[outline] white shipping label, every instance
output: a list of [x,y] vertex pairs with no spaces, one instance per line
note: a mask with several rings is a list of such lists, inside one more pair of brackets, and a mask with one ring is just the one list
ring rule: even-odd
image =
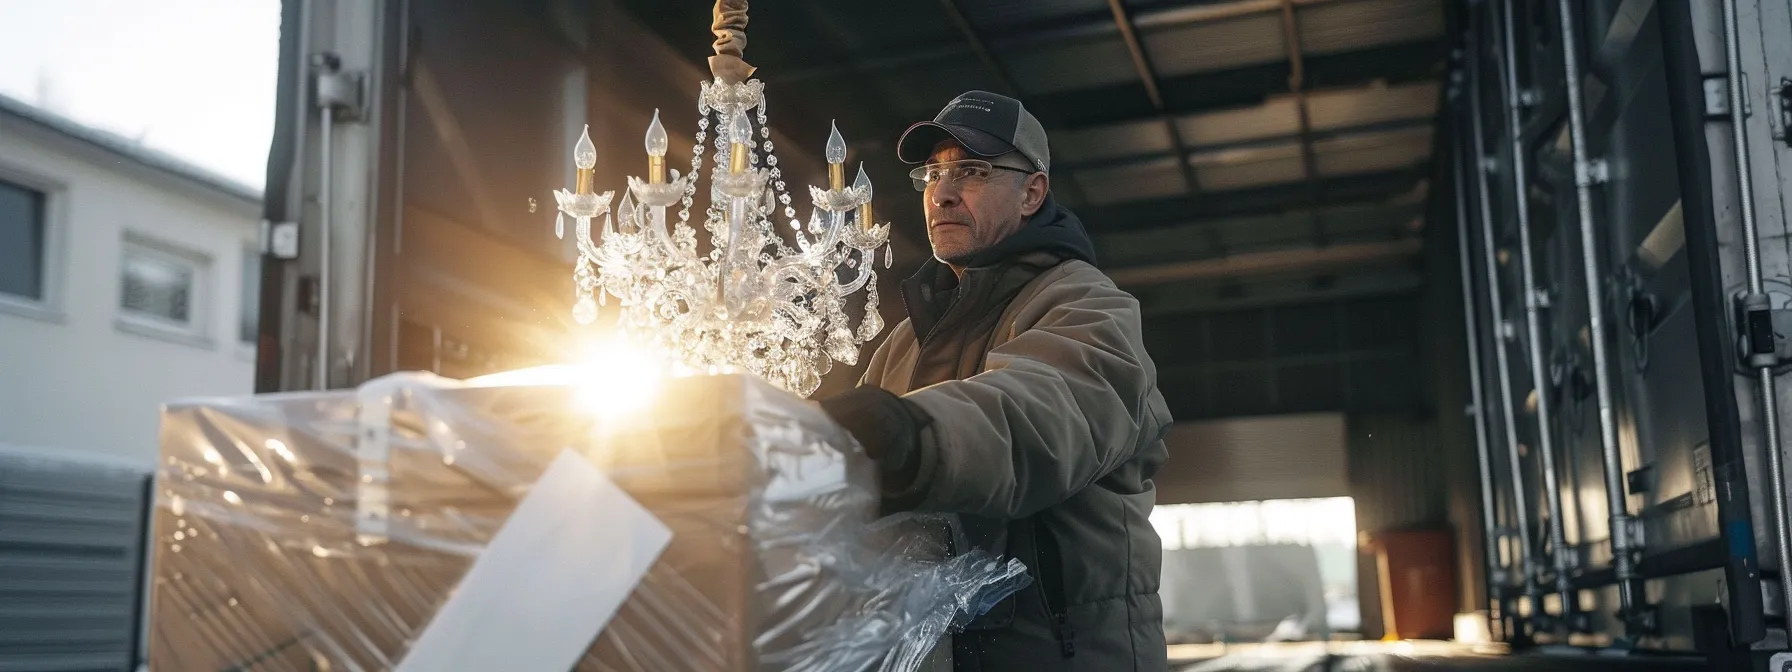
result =
[[584,457],[564,450],[506,521],[396,668],[400,672],[472,671],[561,672],[572,669],[671,540],[671,531]]

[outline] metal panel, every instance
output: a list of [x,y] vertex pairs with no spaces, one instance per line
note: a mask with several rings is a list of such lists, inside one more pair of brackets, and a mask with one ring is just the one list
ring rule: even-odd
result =
[[1160,76],[1172,76],[1215,71],[1284,60],[1286,54],[1279,14],[1263,14],[1233,19],[1141,31],[1141,39]]
[[1290,136],[1298,132],[1299,125],[1296,99],[1290,96],[1272,96],[1261,105],[1182,117],[1178,121],[1180,130],[1186,140],[1194,145],[1207,145],[1261,138]]
[[1103,0],[984,0],[977,2],[967,2],[962,5],[966,16],[980,28],[993,29],[1022,25],[1053,19],[1098,14],[1107,10]]
[[1164,439],[1172,457],[1154,479],[1159,491],[1158,504],[1226,502],[1346,496],[1350,493],[1345,476],[1345,421],[1340,413],[1315,414],[1177,423]]
[[1421,164],[1429,160],[1432,152],[1432,131],[1428,128],[1351,136],[1314,142],[1318,172],[1325,176],[1348,175],[1382,171]]
[[1142,121],[1091,128],[1060,131],[1052,134],[1050,140],[1054,162],[1062,164],[1090,161],[1114,157],[1159,153],[1172,153],[1172,143],[1164,124],[1156,120]]
[[1320,131],[1406,119],[1422,119],[1431,117],[1436,113],[1438,100],[1438,85],[1433,82],[1390,87],[1372,86],[1367,88],[1312,92],[1307,94],[1307,99],[1312,128]]
[[1352,2],[1336,2],[1300,9],[1296,14],[1305,53],[1312,54],[1334,53],[1382,45],[1397,41],[1417,41],[1442,35],[1444,27],[1444,3],[1433,0],[1359,0]]
[[1003,52],[998,57],[1021,90],[1033,95],[1090,88],[1134,81],[1137,76],[1124,42],[1117,38],[1109,39],[1030,45]]
[[1301,181],[1306,173],[1297,147],[1292,145],[1268,151],[1253,151],[1249,161],[1232,162],[1228,161],[1203,162],[1197,165],[1196,174],[1204,190],[1211,191],[1235,190]]
[[1448,517],[1444,486],[1443,452],[1434,438],[1435,428],[1423,418],[1413,414],[1352,414],[1349,419],[1348,447],[1351,496],[1355,498],[1359,529],[1368,532],[1446,522]]
[[1174,158],[1166,157],[1162,159],[1114,168],[1076,170],[1074,177],[1090,203],[1099,204],[1164,197],[1186,193],[1187,186]]
[[135,466],[75,458],[46,451],[0,446],[0,670],[23,672],[134,670],[137,664],[142,605],[143,548],[150,479],[148,465]]

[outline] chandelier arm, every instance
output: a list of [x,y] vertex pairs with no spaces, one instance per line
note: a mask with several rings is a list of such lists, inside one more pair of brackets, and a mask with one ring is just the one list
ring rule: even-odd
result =
[[730,84],[738,84],[750,78],[756,69],[743,60],[744,50],[747,44],[746,31],[748,20],[748,0],[717,0],[713,10],[712,32],[717,37],[712,47],[716,54],[708,59],[712,75]]

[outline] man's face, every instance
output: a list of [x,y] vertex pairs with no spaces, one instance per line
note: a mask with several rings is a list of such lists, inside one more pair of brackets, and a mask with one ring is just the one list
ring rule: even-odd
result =
[[[936,259],[959,270],[976,254],[993,246],[1022,227],[1028,217],[1038,210],[1045,194],[1045,175],[1032,172],[1026,160],[1017,154],[1012,153],[988,159],[992,165],[1024,169],[1020,171],[998,169],[991,172],[989,179],[980,181],[944,180],[928,184],[924,192],[924,203],[930,243]],[[936,146],[928,163],[940,163],[965,159],[978,158],[953,141],[947,140]]]

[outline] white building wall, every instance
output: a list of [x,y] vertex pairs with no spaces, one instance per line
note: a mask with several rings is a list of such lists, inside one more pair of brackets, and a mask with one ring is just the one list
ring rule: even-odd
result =
[[[36,306],[0,295],[0,444],[35,446],[50,450],[120,457],[148,466],[156,457],[159,405],[176,397],[244,394],[252,390],[253,348],[239,342],[241,265],[250,261],[259,213],[258,204],[150,167],[54,131],[0,115],[0,179],[48,191],[47,299]],[[196,255],[204,261],[196,318],[201,324],[199,338],[158,337],[120,321],[121,256],[127,234]]]

